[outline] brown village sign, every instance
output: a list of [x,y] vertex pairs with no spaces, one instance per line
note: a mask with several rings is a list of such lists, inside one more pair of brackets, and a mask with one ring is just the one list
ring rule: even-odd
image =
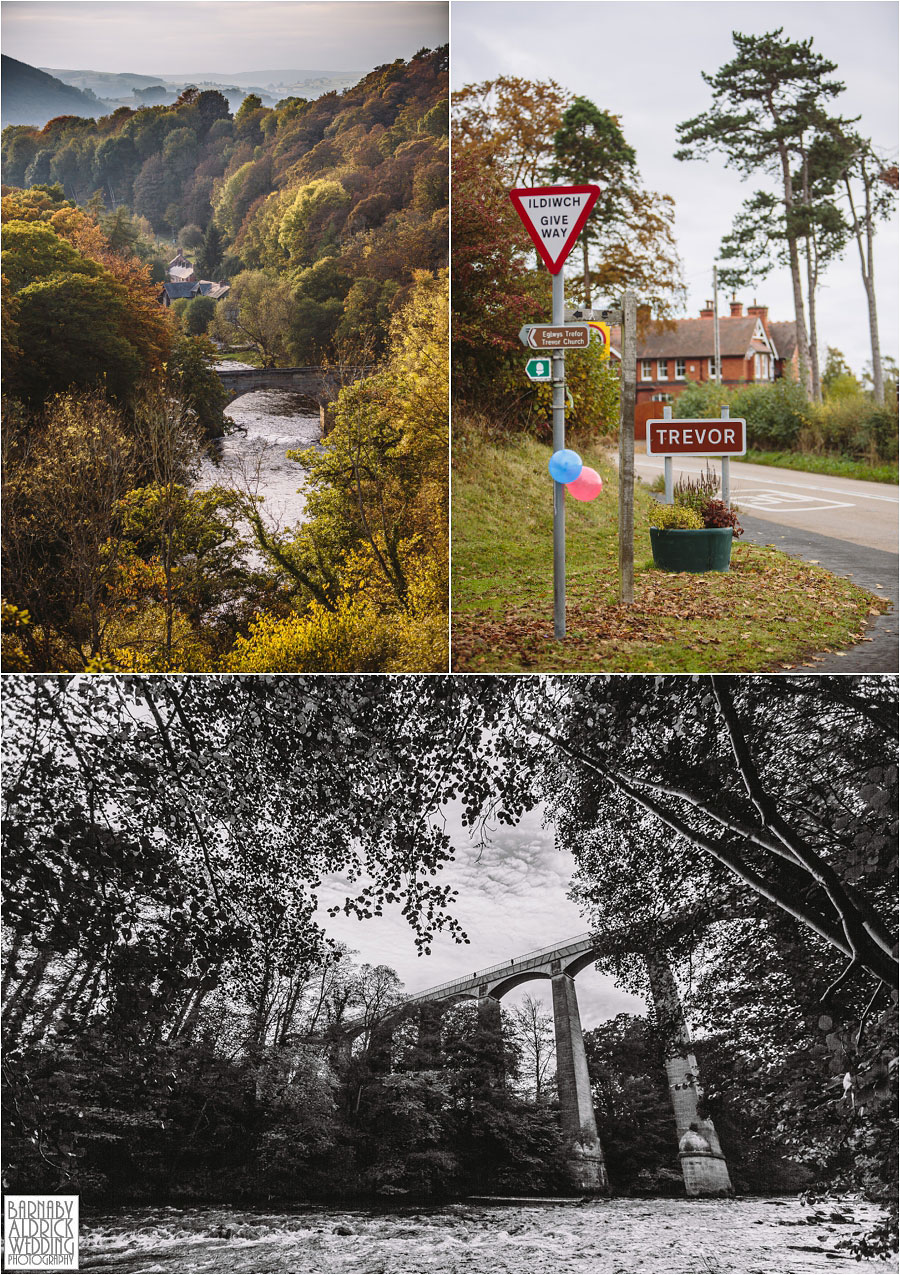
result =
[[652,419],[647,421],[646,448],[647,454],[669,456],[680,455],[718,456],[725,457],[746,454],[746,422],[742,417],[710,420],[698,419]]

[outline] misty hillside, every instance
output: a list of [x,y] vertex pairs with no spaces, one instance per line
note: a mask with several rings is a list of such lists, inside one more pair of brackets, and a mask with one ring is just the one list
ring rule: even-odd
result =
[[187,75],[144,75],[135,73],[44,67],[44,71],[66,84],[101,98],[110,110],[122,105],[133,107],[174,103],[185,87],[191,85],[204,89],[216,89],[225,95],[232,111],[237,110],[246,95],[256,92],[265,106],[272,107],[280,100],[289,96],[316,98],[330,91],[340,92],[356,83],[362,73],[356,72],[311,69],[289,69],[231,73],[200,71]]
[[2,75],[2,125],[29,125],[40,128],[53,118],[64,115],[96,118],[105,113],[105,105],[92,94],[66,84],[39,69],[5,55],[0,55]]

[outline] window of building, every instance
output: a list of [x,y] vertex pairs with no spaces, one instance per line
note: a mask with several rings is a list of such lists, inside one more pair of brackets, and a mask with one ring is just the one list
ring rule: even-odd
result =
[[758,353],[754,355],[754,380],[759,381],[761,378],[761,359]]
[[657,379],[662,380],[668,379],[668,365],[666,360],[657,360]]
[[711,356],[708,360],[708,377],[711,381],[715,379],[716,375],[715,359]]
[[651,396],[651,402],[659,402],[665,404],[670,404],[674,401],[672,395],[664,392],[656,393]]
[[649,381],[653,379],[652,370],[652,360],[641,360],[641,379],[644,381]]
[[686,379],[686,360],[683,358],[677,358],[675,365],[675,379],[683,380]]

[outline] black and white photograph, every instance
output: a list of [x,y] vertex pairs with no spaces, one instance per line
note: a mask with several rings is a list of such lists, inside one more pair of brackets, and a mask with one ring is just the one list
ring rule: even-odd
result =
[[81,1269],[112,1272],[786,1272],[891,1270],[896,1220],[896,679],[880,677],[246,677],[9,675],[5,680],[5,1186],[10,1198],[78,1202]]

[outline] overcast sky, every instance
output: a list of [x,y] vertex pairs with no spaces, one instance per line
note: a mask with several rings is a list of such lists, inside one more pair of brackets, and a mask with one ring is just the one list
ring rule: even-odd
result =
[[[744,182],[718,158],[703,162],[676,162],[676,125],[710,108],[712,95],[700,72],[713,73],[735,55],[730,32],[761,33],[782,26],[789,39],[813,38],[813,49],[839,65],[835,74],[848,88],[834,103],[838,114],[862,117],[858,127],[880,150],[896,157],[898,110],[897,62],[898,7],[880,0],[729,3],[718,0],[575,0],[500,0],[453,0],[451,8],[452,84],[457,87],[507,74],[535,80],[550,79],[620,116],[626,138],[635,149],[645,187],[674,196],[677,210],[676,234],[689,290],[688,314],[696,316],[711,291],[711,270],[718,246],[743,200],[768,181]],[[871,357],[865,297],[854,245],[826,274],[818,298],[819,340],[823,367],[826,345],[840,348],[857,374]],[[897,217],[876,239],[876,276],[882,353],[898,357],[898,238]],[[770,319],[788,320],[794,317],[789,275],[779,271],[754,289],[760,304],[768,304]],[[753,301],[749,291],[739,299]]]
[[2,5],[4,53],[33,65],[71,70],[81,69],[169,76],[206,72],[227,78],[229,73],[293,68],[367,72],[377,65],[447,42],[448,6],[441,0],[302,2],[294,0],[149,0],[112,0],[96,3],[91,0],[9,0]]
[[[452,910],[471,941],[461,946],[448,937],[437,938],[428,957],[417,955],[412,932],[398,905],[386,905],[383,917],[364,921],[342,916],[333,920],[324,915],[328,906],[343,900],[350,887],[337,878],[320,893],[320,918],[328,934],[359,951],[358,961],[389,965],[397,971],[409,993],[424,990],[585,932],[590,926],[567,895],[575,865],[569,852],[555,850],[552,828],[543,828],[540,813],[531,813],[515,828],[503,826],[492,835],[491,844],[481,851],[468,836],[455,809],[448,814],[447,830],[458,850],[455,861],[444,869],[443,878],[460,892]],[[620,1013],[644,1013],[643,1002],[623,991],[591,966],[577,975],[576,986],[583,1025],[589,1028]],[[502,1002],[511,1006],[528,993],[549,1005],[549,982],[537,979],[520,986]]]

